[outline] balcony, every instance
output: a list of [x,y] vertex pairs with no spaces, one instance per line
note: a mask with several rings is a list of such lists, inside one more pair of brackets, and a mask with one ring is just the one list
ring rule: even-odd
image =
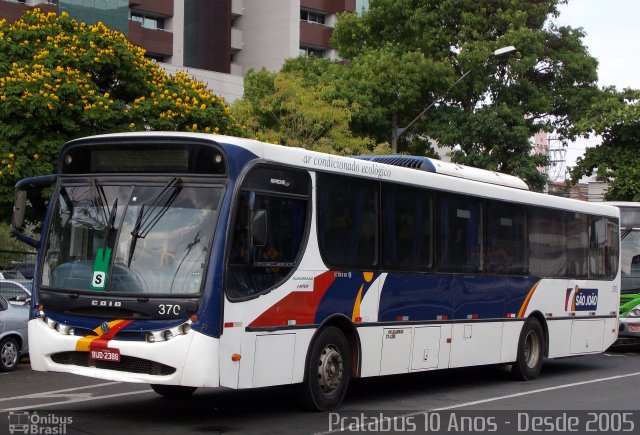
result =
[[129,21],[129,40],[134,44],[142,47],[150,54],[162,56],[173,56],[173,33],[162,30],[150,29],[144,28],[140,22],[133,21]]
[[241,50],[243,47],[243,32],[240,30],[235,28],[231,28],[231,48],[235,50]]
[[300,44],[318,47],[328,48],[330,47],[329,42],[332,32],[332,28],[319,24],[310,23],[305,21],[300,21]]
[[129,0],[129,4],[131,8],[137,11],[144,12],[171,17],[174,15],[174,0]]
[[0,0],[0,17],[7,20],[10,23],[15,21],[21,18],[25,11],[30,10],[36,7],[40,8],[45,13],[58,11],[58,6],[51,3],[47,3],[43,0],[41,4],[37,4],[37,6],[31,6],[25,3],[20,2],[4,1]]
[[334,14],[338,12],[347,11],[351,12],[355,11],[355,0],[300,0],[300,8],[321,11],[328,14]]
[[244,5],[244,1],[242,0],[232,0],[231,5],[231,11],[232,15],[243,15]]

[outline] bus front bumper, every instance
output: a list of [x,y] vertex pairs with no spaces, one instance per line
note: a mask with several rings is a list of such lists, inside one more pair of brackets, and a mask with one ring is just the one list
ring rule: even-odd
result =
[[216,387],[220,386],[218,357],[219,347],[219,339],[207,336],[193,330],[165,341],[150,343],[145,341],[113,340],[101,345],[103,349],[111,350],[119,356],[119,361],[108,361],[92,359],[89,352],[79,343],[82,337],[64,334],[53,328],[40,318],[29,320],[28,332],[31,364],[33,370],[42,371],[66,372],[96,378],[122,382],[191,386],[198,387]]

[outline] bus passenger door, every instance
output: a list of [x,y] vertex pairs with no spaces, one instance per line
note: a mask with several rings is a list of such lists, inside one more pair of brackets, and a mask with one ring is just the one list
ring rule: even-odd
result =
[[220,382],[220,386],[236,389],[239,387],[239,375],[242,356],[242,351],[241,347],[243,336],[244,326],[242,323],[242,304],[236,304],[225,301],[224,310],[224,315],[223,332],[220,337],[219,357]]

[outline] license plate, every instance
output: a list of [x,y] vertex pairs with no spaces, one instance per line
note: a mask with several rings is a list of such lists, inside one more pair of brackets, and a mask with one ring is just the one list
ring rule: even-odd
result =
[[634,332],[640,332],[640,325],[636,324],[630,324],[628,327],[629,331]]
[[120,362],[120,353],[118,349],[106,348],[97,348],[91,349],[89,355],[90,359],[97,360],[115,362]]

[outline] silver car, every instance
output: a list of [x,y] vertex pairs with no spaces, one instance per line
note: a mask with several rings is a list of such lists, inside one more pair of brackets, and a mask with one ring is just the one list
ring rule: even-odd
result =
[[10,303],[14,305],[28,305],[30,301],[31,296],[32,282],[26,282],[22,283],[10,280],[0,280],[0,296],[3,296]]
[[0,371],[4,372],[14,370],[22,356],[28,354],[28,342],[27,327],[29,316],[29,307],[10,304],[3,296],[0,296]]

